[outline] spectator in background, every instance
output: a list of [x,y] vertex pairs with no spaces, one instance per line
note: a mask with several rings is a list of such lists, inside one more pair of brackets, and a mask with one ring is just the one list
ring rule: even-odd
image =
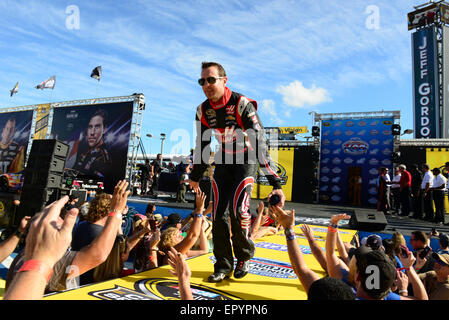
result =
[[[186,237],[182,237],[180,228],[174,227],[170,227],[164,230],[161,235],[161,240],[159,246],[158,264],[159,266],[167,264],[167,254],[171,247],[172,247],[182,254],[188,257],[196,256],[202,254],[209,253],[209,247],[207,237],[204,232],[203,224],[204,218],[203,214],[204,210],[204,203],[206,196],[200,190],[196,190],[196,199],[197,207],[194,212],[194,216],[187,234]],[[202,245],[200,250],[191,250],[199,237],[203,237],[201,241]],[[181,226],[180,220],[178,225]]]
[[431,270],[424,273],[418,274],[423,283],[430,300],[449,300],[449,254],[446,253],[440,254],[434,252],[431,256],[435,262],[434,266],[434,270]]
[[412,217],[416,219],[420,219],[422,216],[422,203],[421,194],[422,176],[422,172],[419,170],[418,165],[414,164],[411,167],[411,171],[410,171],[412,179],[411,182],[411,195],[412,201],[413,215]]
[[412,247],[414,252],[413,251],[414,256],[418,259],[422,259],[427,258],[426,263],[419,267],[415,266],[415,268],[418,274],[427,272],[428,271],[433,270],[434,264],[434,260],[430,254],[431,250],[429,246],[429,242],[427,237],[425,233],[421,231],[412,231],[410,238],[410,243]]
[[161,173],[163,168],[165,168],[165,164],[162,159],[162,154],[158,153],[156,159],[151,163],[151,167],[152,169],[151,174],[153,177],[153,182],[150,188],[150,193],[152,193],[156,190],[158,190],[159,181],[160,173]]
[[440,234],[437,230],[433,230],[430,235],[431,238],[433,236],[438,237],[439,241],[439,245],[440,247],[437,251],[438,254],[449,254],[449,236],[446,234],[442,232]]
[[399,183],[401,178],[401,174],[398,167],[397,166],[394,170],[394,175],[392,180],[391,189],[391,190],[393,202],[392,208],[393,206],[393,214],[399,214],[400,206],[400,185]]
[[179,230],[181,229],[182,225],[182,220],[181,216],[177,213],[170,213],[172,214],[168,215],[163,224],[161,228],[161,231],[163,231],[169,228],[175,228]]
[[432,190],[433,185],[434,177],[432,173],[428,164],[422,164],[422,170],[424,174],[422,181],[421,188],[422,199],[424,216],[424,220],[431,221],[434,219],[433,195],[433,188]]
[[402,164],[398,166],[398,167],[401,174],[400,185],[400,195],[401,211],[400,215],[403,216],[409,216],[411,209],[411,200],[410,196],[411,192],[411,175],[406,169],[406,165]]
[[385,215],[389,214],[390,204],[390,196],[389,198],[390,189],[389,187],[390,179],[388,175],[388,169],[382,166],[379,170],[379,174],[377,184],[378,192],[378,196],[377,211],[382,211]]
[[141,187],[141,191],[140,195],[144,195],[147,194],[148,183],[151,177],[150,178],[151,172],[151,168],[150,164],[149,159],[145,159],[145,163],[140,165],[139,164],[140,173]]
[[[411,253],[401,261],[406,268],[406,277],[396,271],[395,263],[381,250],[373,250],[368,247],[368,250],[358,255],[357,259],[357,274],[356,279],[357,291],[356,295],[358,300],[408,300],[412,299],[427,300],[428,298],[424,287],[417,275],[412,266],[415,259]],[[411,282],[414,292],[414,297],[409,296],[406,289],[408,282]],[[376,266],[376,286],[367,284],[372,284],[373,266]],[[392,293],[391,288],[398,286],[400,295]],[[399,275],[405,282],[399,283],[396,280]]]
[[401,254],[401,246],[406,246],[406,241],[403,235],[399,232],[395,231],[393,234],[391,239],[392,241],[393,250],[395,255],[398,256]]
[[176,170],[178,179],[178,183],[177,198],[176,202],[186,203],[185,196],[186,191],[187,193],[187,189],[188,183],[187,183],[189,172],[190,174],[191,168],[191,160],[187,159],[184,159],[176,166]]
[[433,222],[439,224],[444,224],[445,206],[444,201],[447,179],[441,174],[441,170],[438,168],[433,168],[432,172],[435,178],[434,178],[432,190],[433,192],[433,198],[435,206],[435,216]]

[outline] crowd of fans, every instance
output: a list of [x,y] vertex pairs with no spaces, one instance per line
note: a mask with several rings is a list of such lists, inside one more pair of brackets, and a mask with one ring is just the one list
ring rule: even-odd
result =
[[[447,187],[447,177],[443,175],[440,168],[434,168],[431,170],[428,164],[416,165],[412,165],[409,172],[404,164],[402,164],[394,168],[394,173],[390,178],[389,169],[385,167],[379,168],[379,175],[377,181],[378,198],[377,209],[387,215],[394,214],[423,220],[439,224],[444,224],[445,204],[444,200]],[[449,166],[449,161],[446,165],[446,172],[448,172]],[[411,211],[414,214],[410,215]]]
[[[7,275],[4,299],[41,299],[45,293],[59,292],[84,285],[121,277],[166,265],[172,266],[171,273],[178,278],[181,299],[193,299],[190,284],[191,273],[186,259],[211,252],[211,230],[213,222],[207,217],[212,211],[212,201],[206,206],[206,195],[201,190],[196,193],[194,213],[184,219],[175,213],[162,217],[153,203],[149,203],[144,214],[140,214],[127,207],[128,185],[127,181],[120,181],[115,188],[113,195],[99,194],[79,210],[67,195],[31,217],[24,217],[16,233],[0,243],[0,259],[5,259],[15,250],[21,238],[26,238],[25,244],[12,262]],[[318,245],[311,227],[305,224],[299,227],[308,242],[313,256],[327,275],[323,276],[308,268],[296,237],[299,230],[295,231],[295,211],[273,206],[266,207],[262,200],[253,216],[251,229],[253,240],[284,231],[288,254],[293,269],[310,300],[449,300],[449,235],[435,231],[428,235],[420,231],[411,232],[409,250],[402,234],[395,232],[389,240],[374,234],[358,241],[356,236],[350,244],[343,242],[339,235],[339,221],[351,218],[345,214],[332,215],[325,241],[325,250]],[[440,248],[434,252],[430,247],[430,237],[439,238]],[[124,228],[130,220],[133,227]]]

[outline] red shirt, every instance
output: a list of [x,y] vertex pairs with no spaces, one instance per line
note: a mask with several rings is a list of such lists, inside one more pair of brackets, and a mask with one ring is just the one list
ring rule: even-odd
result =
[[399,184],[401,189],[408,186],[409,187],[411,187],[411,175],[407,170],[403,170],[405,171],[401,172],[401,178]]

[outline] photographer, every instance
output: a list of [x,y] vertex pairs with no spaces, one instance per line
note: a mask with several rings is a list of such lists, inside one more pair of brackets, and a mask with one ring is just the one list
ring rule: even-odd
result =
[[[413,253],[417,260],[417,265],[415,265],[415,269],[418,274],[424,273],[430,271],[434,269],[434,261],[433,257],[428,253],[432,252],[428,242],[428,239],[425,233],[421,231],[412,231],[410,238],[410,243],[414,251]],[[418,264],[419,260],[424,260],[422,259],[426,258],[424,264]]]
[[[31,251],[38,247],[46,253],[45,258],[49,256],[53,257],[44,261],[48,266],[48,278],[44,284],[46,293],[61,291],[78,287],[77,278],[106,261],[114,245],[122,220],[122,213],[126,206],[126,202],[130,191],[127,191],[128,183],[125,179],[117,183],[110,201],[110,210],[101,232],[90,245],[84,247],[78,251],[67,249],[72,239],[72,230],[79,209],[73,209],[69,211],[63,220],[60,216],[61,210],[68,200],[66,196],[46,207],[42,213],[35,214],[31,220],[30,232],[28,233],[26,247],[16,257],[11,265],[6,278],[6,293],[16,277],[17,273],[27,260],[35,257]],[[60,250],[61,246],[66,246],[62,254],[55,253],[51,250]],[[69,235],[65,235],[66,229],[70,229]],[[65,226],[73,221],[73,225]],[[60,244],[52,242],[64,241]],[[64,244],[68,238],[68,245]]]

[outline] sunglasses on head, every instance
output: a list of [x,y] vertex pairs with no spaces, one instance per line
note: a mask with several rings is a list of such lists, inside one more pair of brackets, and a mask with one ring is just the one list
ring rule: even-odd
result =
[[202,78],[198,79],[198,82],[200,86],[205,86],[203,85],[207,82],[206,81],[210,84],[215,84],[218,79],[221,79],[225,77],[217,77],[219,78],[213,77],[209,77],[207,78]]
[[449,266],[448,264],[444,262],[439,259],[435,259],[435,263],[436,261],[439,265],[444,267],[445,266]]

